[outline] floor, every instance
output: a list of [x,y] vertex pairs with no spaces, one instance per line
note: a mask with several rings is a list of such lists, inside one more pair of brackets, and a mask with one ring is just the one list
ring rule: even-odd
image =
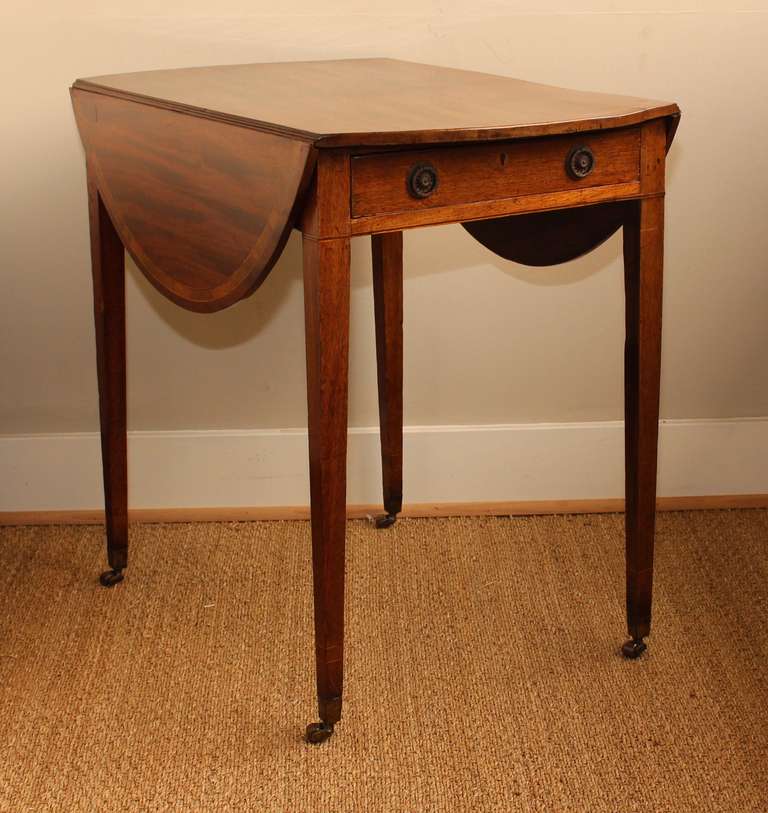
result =
[[639,662],[623,661],[623,517],[619,515],[401,520],[391,530],[377,531],[365,521],[351,522],[348,535],[347,672],[344,718],[331,741],[315,748],[302,743],[303,728],[314,718],[309,525],[297,522],[133,526],[127,580],[109,591],[95,581],[104,564],[103,529],[89,525],[0,529],[0,806],[2,811],[446,811],[766,812],[768,748],[768,510],[667,512],[659,516],[654,627],[647,652]]

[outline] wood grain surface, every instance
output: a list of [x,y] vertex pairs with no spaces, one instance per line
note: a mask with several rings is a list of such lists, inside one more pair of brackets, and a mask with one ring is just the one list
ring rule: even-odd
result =
[[382,467],[383,501],[386,514],[392,517],[402,511],[403,487],[403,233],[399,231],[372,236],[372,260],[380,429]]
[[643,190],[657,195],[627,204],[624,228],[625,316],[625,478],[626,512],[626,603],[628,631],[632,642],[641,642],[650,632],[652,606],[660,389],[663,288],[664,200],[663,193],[665,182],[666,131],[662,122],[652,122],[644,127],[641,148],[641,183]]
[[477,241],[496,254],[508,260],[534,267],[550,266],[570,261],[594,249],[605,241],[621,227],[626,218],[626,203],[609,202],[588,206],[466,222],[461,224]]
[[313,152],[307,143],[80,90],[71,91],[77,120],[94,180],[122,242],[144,274],[162,292],[182,307],[199,311],[216,311],[248,295],[263,281],[282,251],[313,165]]
[[[352,158],[351,201],[352,216],[356,217],[502,199],[530,194],[572,190],[581,188],[629,183],[639,179],[639,127],[608,132],[479,145],[471,145],[371,154]],[[410,171],[419,164],[430,164],[438,175],[438,185],[434,192],[423,198],[414,197],[408,190],[407,181]],[[581,179],[572,178],[566,171],[566,159],[571,149],[585,145],[592,150],[595,160],[593,172]]]
[[314,142],[318,146],[409,144],[505,139],[619,127],[680,112],[675,104],[645,99],[565,89],[494,75],[389,59],[354,59],[344,60],[250,64],[162,70],[78,79],[74,86],[108,94],[141,99],[160,106],[210,118],[221,119]]
[[640,194],[640,182],[633,181],[627,183],[599,186],[587,186],[563,191],[531,194],[493,200],[469,202],[448,206],[419,209],[353,218],[350,225],[351,235],[370,234],[426,226],[470,221],[516,214],[564,209],[610,201],[620,201],[637,198]]
[[341,717],[343,677],[345,547],[346,513],[346,473],[350,276],[350,238],[318,240],[305,236],[303,242],[304,288],[311,516],[314,599],[316,669],[319,715],[322,723],[333,726]]
[[89,165],[88,170],[88,185],[93,301],[99,401],[100,427],[108,560],[111,568],[121,570],[127,566],[128,548],[128,512],[126,360],[125,275],[123,247],[95,183]]

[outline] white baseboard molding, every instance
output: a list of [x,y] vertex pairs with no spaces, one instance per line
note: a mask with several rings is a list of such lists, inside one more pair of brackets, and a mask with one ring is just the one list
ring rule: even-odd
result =
[[[474,513],[494,513],[502,504],[519,505],[589,501],[618,507],[623,496],[623,423],[617,422],[475,426],[407,427],[404,439],[404,498],[416,514],[440,514],[439,507],[482,503]],[[129,502],[135,516],[179,512],[235,516],[300,515],[309,499],[306,429],[279,430],[139,432],[129,433]],[[696,498],[747,495],[746,503],[760,504],[761,495],[768,494],[768,417],[721,420],[671,420],[660,423],[659,495],[664,498]],[[96,433],[0,436],[0,514],[11,516],[40,512],[85,512],[95,518],[103,504],[99,439]],[[381,476],[377,428],[356,428],[349,435],[348,502],[359,513],[380,504]]]

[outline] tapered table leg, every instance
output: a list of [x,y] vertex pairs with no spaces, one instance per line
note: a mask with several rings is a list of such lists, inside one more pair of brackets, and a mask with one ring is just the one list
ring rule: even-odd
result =
[[317,690],[320,722],[310,725],[307,730],[307,741],[315,743],[328,739],[341,716],[343,679],[344,583],[346,512],[346,465],[348,378],[349,302],[349,238],[317,240],[304,236],[304,284],[312,540]]
[[402,508],[403,393],[403,237],[401,231],[372,236],[373,283],[376,335],[377,366],[383,487],[383,500],[385,515],[377,519],[376,526],[381,529],[392,526]]
[[624,230],[625,291],[626,299],[625,396],[626,534],[627,623],[630,638],[621,650],[626,657],[636,658],[647,648],[643,640],[650,633],[654,545],[661,341],[664,197],[654,197],[629,204]]
[[112,586],[123,579],[123,570],[127,565],[128,539],[127,502],[126,376],[124,249],[95,185],[89,179],[89,208],[95,328],[103,474],[105,506],[108,561],[111,569],[101,574],[100,581],[103,586]]

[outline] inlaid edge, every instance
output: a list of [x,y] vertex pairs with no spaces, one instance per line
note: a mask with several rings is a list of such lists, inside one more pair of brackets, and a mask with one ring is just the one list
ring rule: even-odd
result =
[[[180,112],[141,103],[133,99],[110,98],[73,87],[71,93],[78,127],[85,149],[89,184],[96,187],[125,248],[144,275],[164,296],[190,311],[209,312],[220,310],[250,295],[262,283],[278,259],[297,216],[314,169],[317,154],[310,144],[271,133],[253,132],[253,140],[229,122],[211,119],[196,125],[189,118],[175,122],[157,121],[157,116],[176,116]],[[249,168],[248,197],[239,216],[240,226],[226,244],[227,262],[215,252],[182,274],[174,273],[175,261],[169,265],[168,245],[159,250],[146,236],[175,221],[177,233],[188,212],[196,214],[196,240],[185,241],[183,228],[174,241],[174,253],[179,240],[189,243],[187,256],[193,257],[195,245],[204,245],[232,223],[218,221],[232,205],[228,190],[217,185],[202,188],[193,168],[197,149],[210,149],[212,137],[220,149],[217,161],[231,162],[226,182],[234,192],[236,184],[248,184],[244,177],[241,181],[235,169],[241,165]],[[155,175],[157,162],[144,159],[142,143],[148,154],[157,153],[157,145],[151,142],[152,120],[154,128],[174,126],[174,132],[189,122],[176,147],[182,153]],[[123,115],[116,124],[125,131],[120,137],[111,139],[99,132],[102,119],[114,125],[115,109]],[[202,200],[221,209],[220,215],[201,218],[195,211],[196,199]],[[252,184],[253,175],[264,177],[263,189]],[[138,198],[143,199],[140,209],[135,205]]]
[[112,88],[78,78],[71,87],[105,95],[136,101],[161,108],[214,120],[310,142],[318,148],[442,144],[513,139],[611,129],[643,123],[653,119],[680,115],[678,104],[670,103],[621,115],[553,122],[543,122],[521,125],[501,125],[483,128],[463,128],[380,132],[316,133],[256,119],[244,117]]

